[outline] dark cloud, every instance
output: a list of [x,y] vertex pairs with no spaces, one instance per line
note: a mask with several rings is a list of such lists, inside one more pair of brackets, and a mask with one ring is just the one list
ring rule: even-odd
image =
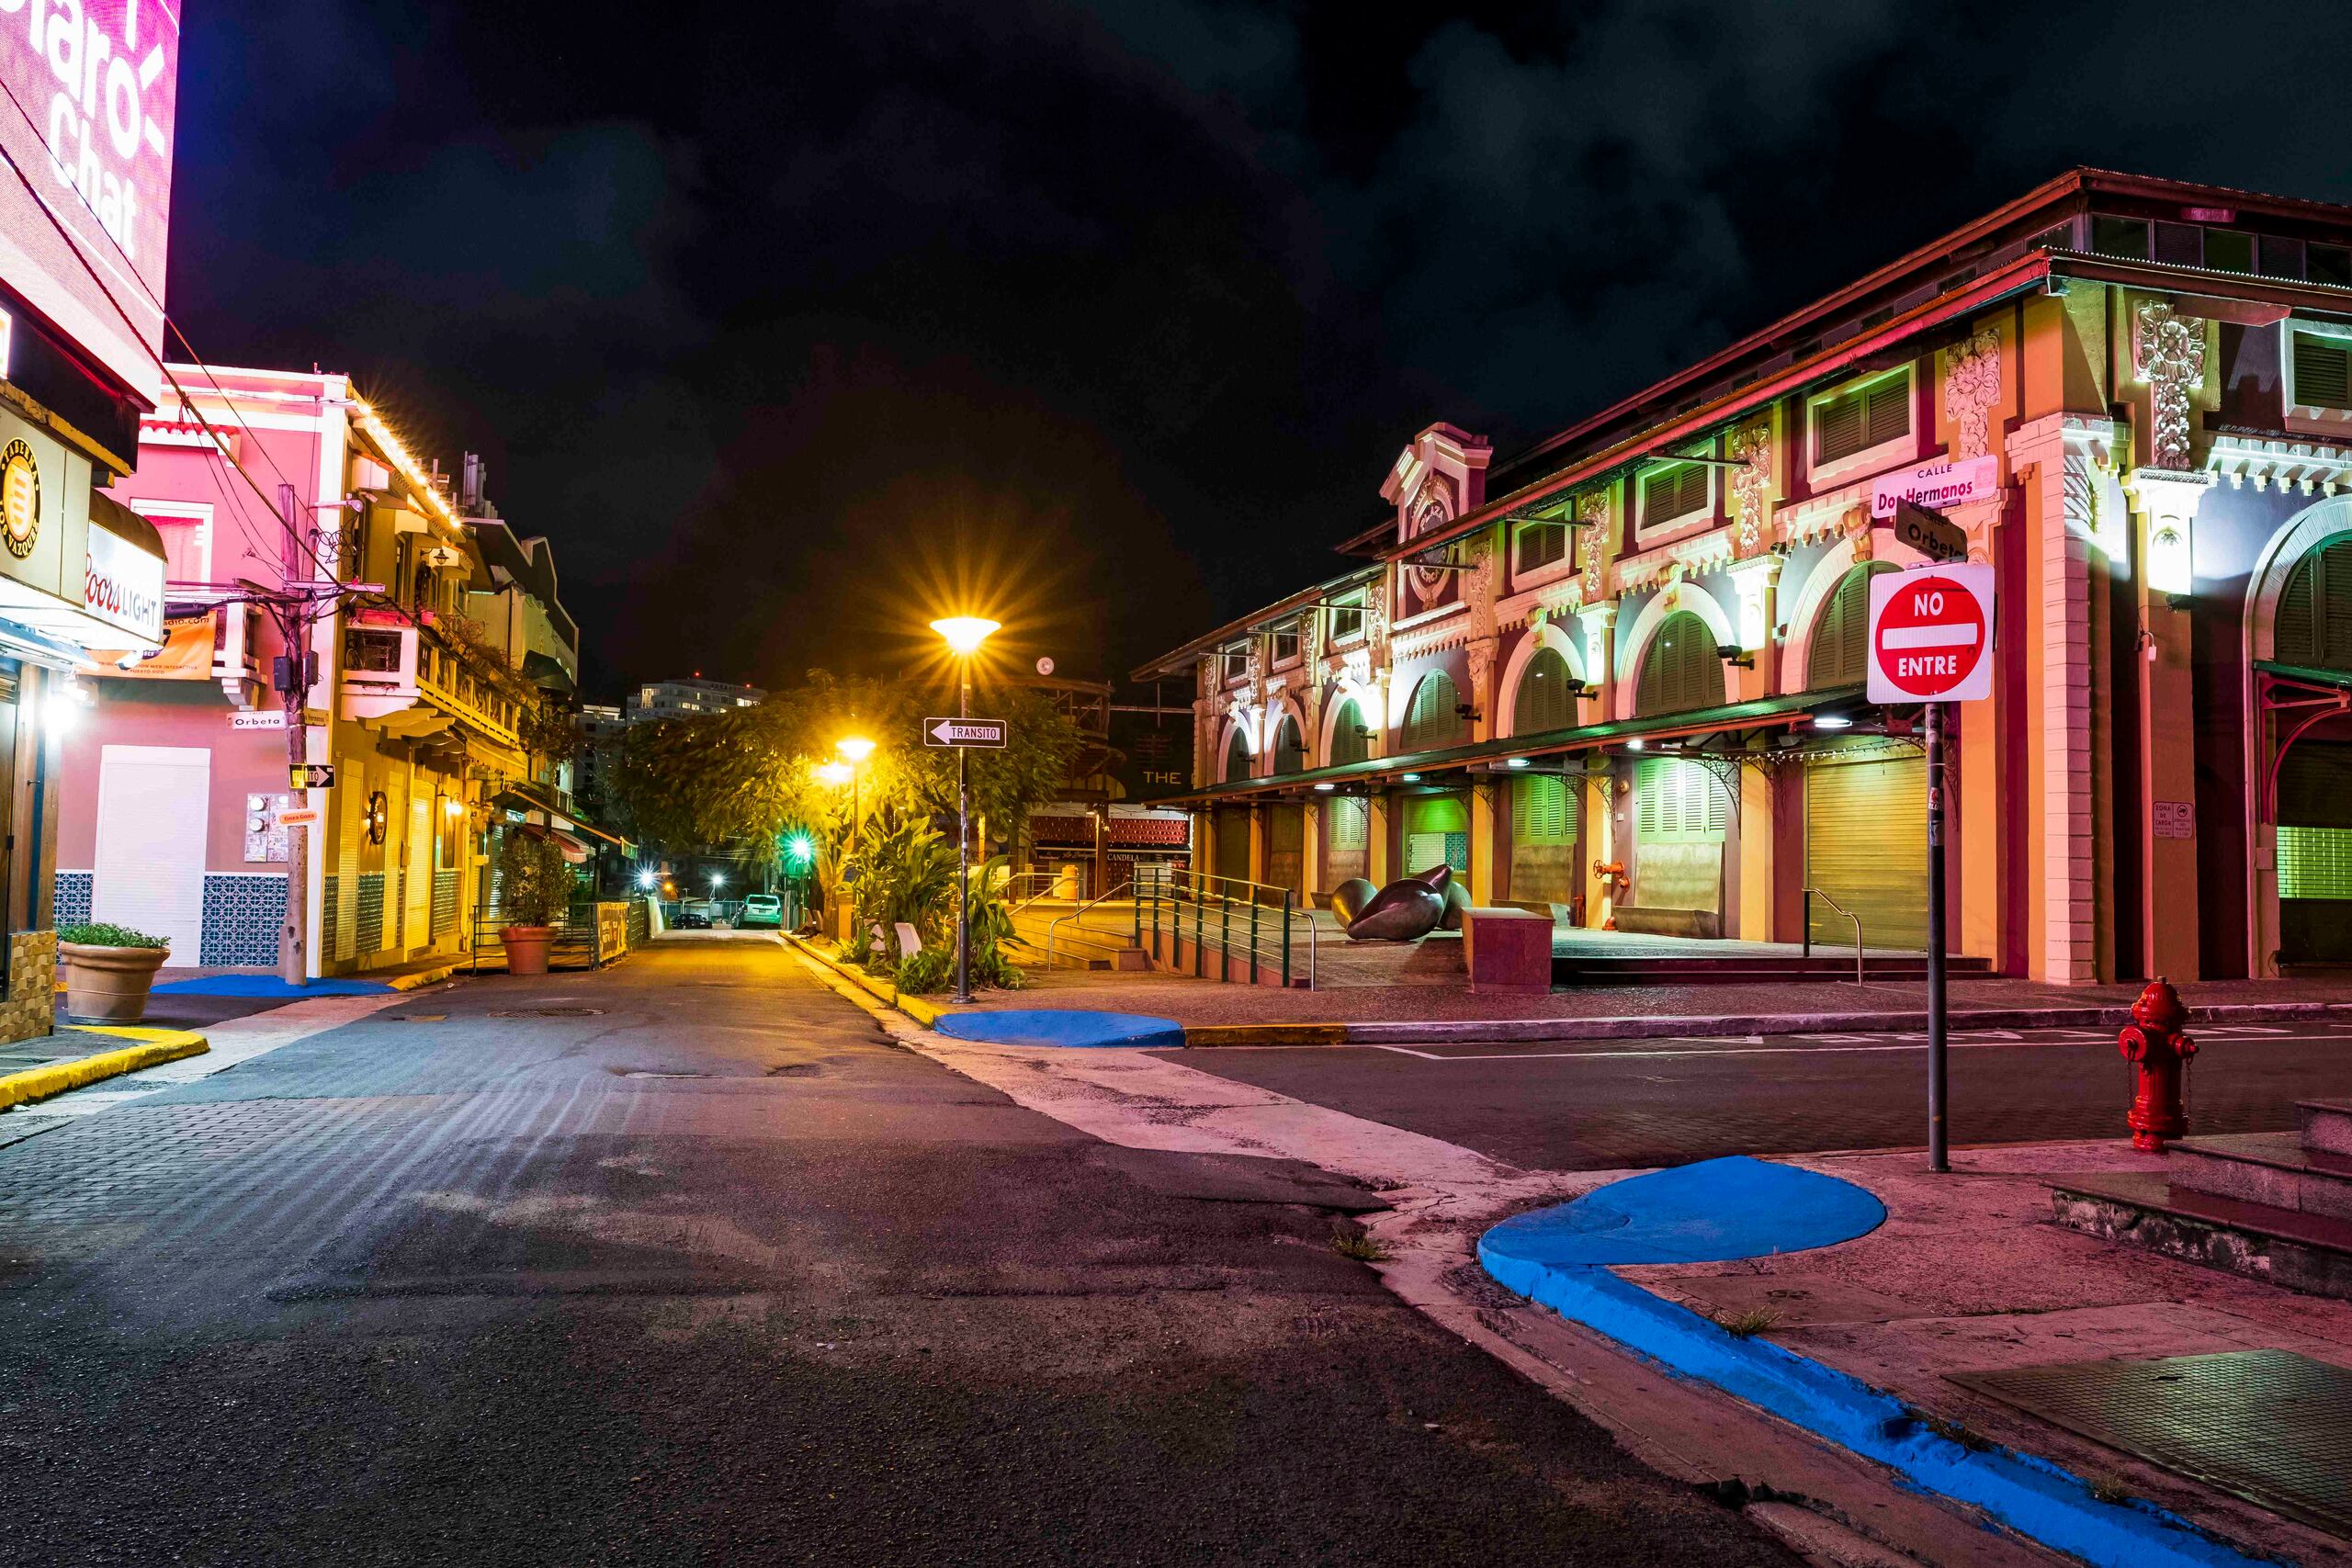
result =
[[[1329,545],[1377,517],[1376,482],[1397,445],[1441,417],[1521,445],[2077,162],[2352,199],[2326,73],[2277,69],[2278,53],[2334,34],[2336,6],[2143,5],[2127,28],[2086,6],[1979,12],[1944,0],[1461,6],[1443,10],[1190,0],[816,0],[790,6],[378,7],[324,0],[303,7],[205,4],[189,13],[171,303],[218,359],[343,366],[393,402],[429,450],[489,452],[500,502],[521,526],[551,535],[601,681],[696,668],[773,682],[809,665],[895,661],[921,596],[980,571],[1065,671],[1112,671],[1335,568]],[[2194,60],[2219,29],[2266,47],[2243,71]]]

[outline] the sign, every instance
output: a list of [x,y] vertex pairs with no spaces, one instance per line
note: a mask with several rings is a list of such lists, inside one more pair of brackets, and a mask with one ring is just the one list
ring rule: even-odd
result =
[[334,764],[297,764],[289,766],[288,772],[290,786],[297,789],[331,789],[335,785],[335,768]]
[[1937,513],[1907,501],[1898,503],[1891,531],[1894,539],[1933,560],[1939,563],[1964,560],[1967,552],[1966,532]]
[[277,813],[276,821],[280,828],[316,827],[320,823],[322,814],[318,808],[302,807],[284,809]]
[[153,354],[161,348],[182,0],[18,0],[0,6],[0,80],[11,100],[0,116],[0,147],[18,175],[0,188],[0,272],[44,318],[129,386],[157,403],[160,380]]
[[93,618],[159,644],[163,638],[163,614],[165,565],[164,559],[115,535],[93,519],[86,531],[83,604]]
[[39,536],[40,492],[39,468],[33,449],[26,441],[11,439],[0,455],[0,544],[4,544],[10,555],[21,560],[30,556]]
[[1990,499],[1997,492],[1998,458],[1990,455],[1956,462],[1936,461],[1881,476],[1873,482],[1871,516],[1879,520],[1893,517],[1903,501],[1937,510]]
[[287,716],[283,709],[265,709],[250,711],[233,711],[229,715],[232,730],[284,730],[287,727]]
[[1870,578],[1868,699],[1874,703],[1972,700],[1988,695],[1991,690],[1995,595],[1993,567],[1982,563],[1920,568],[1905,572],[1883,572]]
[[926,745],[934,748],[977,748],[1001,749],[1006,747],[1009,725],[1002,720],[945,717],[927,717],[923,722]]
[[2157,800],[2153,803],[2154,836],[2159,840],[2190,840],[2195,838],[2193,804],[2189,802]]

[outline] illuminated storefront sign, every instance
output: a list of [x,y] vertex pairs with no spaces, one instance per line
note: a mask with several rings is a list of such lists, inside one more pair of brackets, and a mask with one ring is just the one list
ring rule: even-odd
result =
[[153,351],[160,350],[182,0],[0,0],[0,145],[30,182],[0,185],[0,274],[73,341],[152,402],[159,379]]
[[22,561],[32,554],[39,536],[40,491],[39,465],[34,452],[27,441],[12,439],[0,453],[0,542],[11,556]]
[[87,533],[84,605],[94,618],[153,642],[162,641],[164,561],[93,522]]

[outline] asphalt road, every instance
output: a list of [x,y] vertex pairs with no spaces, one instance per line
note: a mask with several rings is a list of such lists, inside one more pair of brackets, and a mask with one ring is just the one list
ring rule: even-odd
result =
[[[1921,1146],[1927,1139],[1925,1036],[1890,1033],[1396,1047],[1214,1048],[1164,1053],[1187,1066],[1466,1146],[1524,1168],[1564,1169],[1647,1168],[1735,1153],[1760,1155]],[[2109,1031],[1972,1031],[1954,1035],[1948,1066],[1950,1136],[1956,1145],[2124,1136],[2132,1081]],[[2352,1095],[2352,1025],[2225,1027],[2192,1031],[2201,1046],[2188,1079],[2191,1131],[2226,1133],[2292,1128],[2297,1099]]]
[[1736,1513],[1633,1464],[1594,1426],[1403,1307],[1329,1243],[1340,1213],[1377,1200],[1298,1167],[1111,1149],[906,1052],[770,945],[657,946],[604,975],[475,981],[1,1148],[0,1560],[12,1563],[1789,1563]]

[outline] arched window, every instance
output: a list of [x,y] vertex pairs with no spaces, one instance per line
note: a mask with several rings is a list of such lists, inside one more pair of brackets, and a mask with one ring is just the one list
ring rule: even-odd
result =
[[1272,748],[1272,773],[1279,776],[1305,771],[1306,764],[1304,750],[1298,727],[1295,719],[1285,715],[1281,718]]
[[1636,716],[1645,716],[1721,705],[1724,685],[1713,632],[1696,613],[1679,610],[1664,617],[1643,659],[1636,691]]
[[2278,602],[2274,627],[2273,658],[2279,663],[2319,669],[2352,671],[2352,536],[2341,536],[2308,552],[2296,565]]
[[1333,726],[1327,765],[1341,765],[1363,761],[1369,756],[1369,739],[1363,708],[1352,697],[1340,703]]
[[1251,758],[1241,728],[1238,725],[1230,735],[1225,754],[1221,782],[1233,783],[1250,778]]
[[1573,678],[1566,659],[1557,649],[1547,646],[1538,650],[1523,667],[1513,698],[1512,733],[1519,737],[1574,727],[1577,721],[1576,701],[1572,692]]
[[1401,743],[1406,752],[1442,749],[1460,744],[1465,739],[1466,723],[1456,711],[1459,702],[1454,684],[1443,672],[1432,671],[1416,689],[1402,733]]
[[1856,566],[1845,575],[1820,609],[1807,652],[1806,689],[1815,690],[1861,682],[1867,675],[1869,581],[1873,572],[1894,569],[1886,563],[1873,562]]

